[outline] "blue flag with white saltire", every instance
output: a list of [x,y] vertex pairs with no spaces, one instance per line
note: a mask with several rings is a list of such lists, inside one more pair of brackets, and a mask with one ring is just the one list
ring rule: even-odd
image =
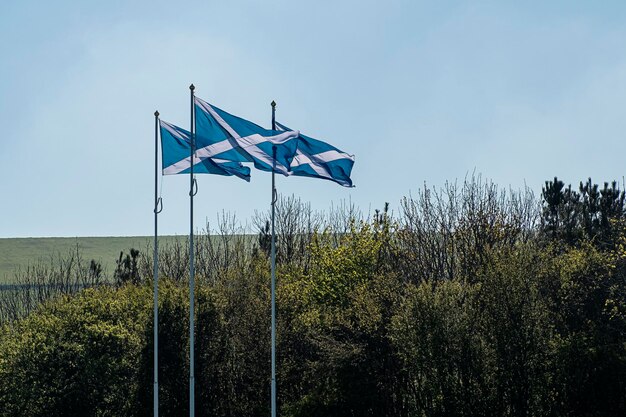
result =
[[[190,172],[190,155],[191,147],[190,132],[172,124],[159,119],[159,124],[161,137],[162,155],[162,169],[163,175],[184,174]],[[194,173],[204,173],[228,176],[233,175],[250,182],[250,168],[244,166],[240,163],[227,160],[199,155],[197,151],[194,157]]]
[[[290,175],[303,176],[326,179],[337,183],[346,187],[353,187],[352,181],[350,177],[352,168],[355,160],[354,156],[346,153],[325,142],[299,134],[297,144],[296,153],[290,165]],[[277,129],[283,131],[292,131],[288,127],[276,122]]]
[[[289,176],[289,166],[296,153],[297,140],[298,132],[289,131],[289,132],[264,129],[256,124],[228,113],[200,99],[195,96],[195,111],[196,141],[198,155],[206,155],[239,162],[253,162],[256,168],[265,171],[274,171]],[[273,152],[274,146],[276,150],[276,157],[274,161]]]

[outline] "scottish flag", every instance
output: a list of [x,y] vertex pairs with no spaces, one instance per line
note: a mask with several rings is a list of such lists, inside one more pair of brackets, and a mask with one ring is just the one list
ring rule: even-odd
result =
[[[191,146],[190,133],[184,129],[161,120],[159,120],[161,138],[163,175],[184,174],[190,172],[190,156]],[[194,156],[194,173],[205,173],[229,176],[233,175],[250,182],[250,169],[239,163],[219,158],[215,158],[205,155],[200,155],[197,151]]]
[[[326,179],[337,183],[346,187],[354,187],[350,178],[352,168],[355,160],[354,156],[341,151],[325,142],[299,134],[297,144],[296,153],[290,165],[290,175],[303,176]],[[292,131],[289,128],[277,122],[276,126],[279,131]]]
[[[205,155],[218,157],[227,160],[241,162],[253,162],[256,168],[265,171],[273,171],[288,176],[291,162],[295,155],[296,151],[298,132],[267,130],[253,123],[230,114],[196,97],[195,102],[196,143],[198,155]],[[276,150],[276,159],[273,158],[274,146]]]

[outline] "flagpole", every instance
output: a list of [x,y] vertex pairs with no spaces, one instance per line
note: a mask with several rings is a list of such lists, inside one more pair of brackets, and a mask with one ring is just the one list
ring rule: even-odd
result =
[[[275,299],[275,270],[276,256],[275,233],[275,205],[277,196],[276,192],[275,183],[276,157],[276,146],[272,146],[273,156],[272,183],[271,218],[271,417],[276,417],[276,322]],[[273,100],[271,103],[272,109],[272,130],[276,130],[275,123],[275,112],[276,104]]]
[[155,110],[155,176],[154,189],[155,193],[154,206],[154,246],[153,265],[154,309],[153,337],[154,349],[153,355],[154,361],[153,410],[153,416],[158,417],[158,393],[159,388],[158,385],[158,242],[157,238],[158,234],[158,214],[160,211],[158,207],[161,200],[158,196],[158,138],[159,116],[159,112]]
[[190,417],[195,417],[195,392],[194,369],[194,292],[195,288],[194,275],[194,259],[193,230],[193,207],[194,187],[193,166],[195,140],[194,135],[194,92],[195,88],[193,84],[190,85],[191,110],[190,125],[191,140],[190,163],[190,242],[189,256],[190,262],[189,268],[190,274],[190,279],[189,283],[190,287],[189,333],[189,353],[190,360],[189,383],[189,413]]

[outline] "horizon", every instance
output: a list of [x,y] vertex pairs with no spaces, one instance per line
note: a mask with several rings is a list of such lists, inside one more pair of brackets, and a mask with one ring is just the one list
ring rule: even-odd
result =
[[[597,184],[600,188],[606,184],[611,185],[612,182],[616,182],[618,189],[626,192],[626,181],[624,176],[621,180],[615,179],[596,181],[592,178],[581,179],[577,181],[566,181],[562,178],[556,177],[545,180],[538,192],[530,186],[521,187],[516,189],[502,186],[478,173],[464,176],[463,181],[446,181],[443,185],[435,186],[425,184],[416,191],[421,191],[426,187],[432,190],[442,190],[448,184],[462,184],[469,179],[475,179],[481,184],[495,184],[500,191],[505,191],[508,196],[512,193],[530,192],[539,204],[541,200],[541,190],[547,181],[551,181],[557,178],[564,183],[566,187],[570,186],[577,191],[579,184],[586,180],[591,180],[593,184]],[[113,238],[154,237],[154,233],[133,235],[127,234],[78,235],[12,236],[0,236],[0,239],[56,239],[101,238]],[[250,218],[246,219],[242,222],[238,219],[235,212],[227,212],[223,211],[215,213],[216,224],[225,216],[235,218],[237,222],[237,226],[243,230],[245,235],[254,235],[259,232],[252,223],[254,218],[263,212],[258,211],[252,214]],[[401,209],[399,200],[395,206],[390,202],[384,202],[378,207],[368,206],[367,210],[354,206],[364,219],[369,219],[377,210],[381,210],[385,204],[389,203],[390,212],[393,216]],[[324,214],[331,209],[351,205],[351,201],[344,199],[337,204],[332,203],[329,207],[320,210],[312,209],[316,214]],[[210,223],[206,217],[205,226],[195,226],[195,234],[206,233],[207,227]],[[159,234],[158,237],[170,237],[189,236],[189,231],[181,233]],[[283,196],[279,193],[279,197],[292,198],[300,198],[296,195]],[[402,198],[412,198],[413,193],[408,193]],[[309,200],[304,202],[300,197],[303,204],[310,204]],[[218,233],[212,227],[211,233]]]

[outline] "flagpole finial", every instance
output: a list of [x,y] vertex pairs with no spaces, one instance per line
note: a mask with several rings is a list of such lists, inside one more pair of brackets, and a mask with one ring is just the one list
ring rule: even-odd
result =
[[155,117],[158,117],[160,113],[159,114],[158,110],[154,112]]
[[276,106],[276,102],[273,100],[271,103],[272,108],[275,108]]
[[195,87],[192,83],[189,88],[192,92],[193,91],[195,90]]

